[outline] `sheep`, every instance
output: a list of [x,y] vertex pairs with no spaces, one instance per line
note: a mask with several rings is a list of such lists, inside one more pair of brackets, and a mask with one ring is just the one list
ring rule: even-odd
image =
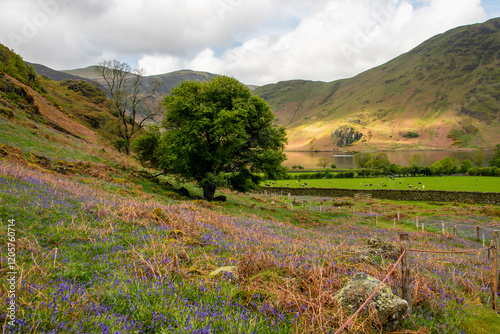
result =
[[411,185],[409,185],[409,188],[413,188],[413,186]]
[[423,190],[425,190],[425,185],[422,186]]

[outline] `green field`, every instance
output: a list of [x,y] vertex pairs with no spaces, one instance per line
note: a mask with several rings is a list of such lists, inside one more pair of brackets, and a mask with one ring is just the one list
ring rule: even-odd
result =
[[[417,187],[421,190],[465,191],[492,192],[500,192],[500,177],[484,177],[464,176],[448,176],[442,177],[430,176],[428,177],[400,177],[392,179],[384,177],[370,178],[330,179],[313,179],[266,181],[266,184],[281,187],[301,187],[302,184],[306,183],[308,187],[331,188],[356,189],[383,189],[404,190],[413,189]],[[413,188],[409,188],[410,184]]]

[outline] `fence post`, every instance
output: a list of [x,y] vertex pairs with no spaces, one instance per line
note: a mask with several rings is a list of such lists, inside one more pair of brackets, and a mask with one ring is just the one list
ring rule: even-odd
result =
[[480,240],[480,227],[478,226],[476,226],[476,237],[478,243]]
[[416,228],[418,231],[419,227],[419,219],[417,215],[416,220]]
[[444,237],[445,233],[445,223],[443,222],[441,223],[442,227],[442,234]]
[[457,237],[457,228],[456,224],[453,228],[453,233],[454,237]]
[[493,307],[496,312],[498,312],[499,308],[498,303],[498,293],[499,271],[499,236],[500,232],[496,229],[494,232],[493,238],[493,242],[494,246],[493,253],[494,254],[493,259],[494,263],[493,264],[494,276],[493,274],[494,279],[493,286]]
[[397,215],[397,222],[399,225],[400,221],[400,213],[398,210]]
[[403,256],[401,264],[402,276],[402,299],[406,300],[409,307],[407,311],[407,315],[412,313],[412,302],[411,287],[411,283],[410,262],[409,237],[408,233],[401,233],[400,236],[400,249],[402,254],[405,250],[405,255]]
[[394,218],[394,229],[396,229],[396,218]]

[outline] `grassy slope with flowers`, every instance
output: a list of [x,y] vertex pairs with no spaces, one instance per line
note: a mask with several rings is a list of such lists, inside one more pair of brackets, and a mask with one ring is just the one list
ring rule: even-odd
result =
[[[17,297],[18,309],[16,327],[10,328],[5,322],[5,304],[2,302],[2,324],[6,332],[29,333],[201,333],[334,332],[348,316],[332,297],[356,272],[363,271],[382,279],[394,263],[394,259],[378,258],[370,262],[361,261],[356,250],[375,234],[388,241],[396,240],[397,233],[387,227],[391,217],[381,215],[380,226],[375,227],[372,219],[345,210],[322,213],[313,213],[281,208],[278,198],[228,193],[230,203],[224,204],[179,200],[176,195],[140,178],[123,181],[119,173],[113,177],[94,177],[84,174],[65,176],[3,158],[0,162],[0,214],[4,228],[8,219],[16,219],[17,259]],[[489,309],[491,302],[491,263],[482,255],[424,255],[415,255],[412,265],[415,312],[404,324],[408,330],[436,333],[498,333],[500,320]],[[480,247],[471,241],[412,231],[412,247],[425,249],[467,249]],[[409,208],[406,203],[374,203],[370,204],[374,212],[384,213]],[[238,266],[238,276],[209,278],[210,271],[227,266]],[[367,320],[357,319],[351,333],[376,333]],[[454,215],[481,215],[473,205],[463,205]],[[0,230],[2,258],[6,257],[7,230]],[[398,293],[400,275],[398,271],[389,280],[390,287]],[[369,203],[353,203],[356,212],[366,212]],[[437,205],[427,204],[427,211],[437,211]],[[2,299],[6,300],[6,285],[1,286]],[[400,225],[398,230],[412,230],[410,226]],[[483,224],[492,224],[492,219],[484,218]]]

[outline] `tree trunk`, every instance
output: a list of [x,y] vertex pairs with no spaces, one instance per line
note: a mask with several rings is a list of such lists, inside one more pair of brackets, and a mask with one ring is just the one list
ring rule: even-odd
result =
[[215,184],[211,183],[205,183],[207,184],[203,185],[203,190],[204,198],[208,201],[212,201],[214,200],[216,188],[217,188]]

